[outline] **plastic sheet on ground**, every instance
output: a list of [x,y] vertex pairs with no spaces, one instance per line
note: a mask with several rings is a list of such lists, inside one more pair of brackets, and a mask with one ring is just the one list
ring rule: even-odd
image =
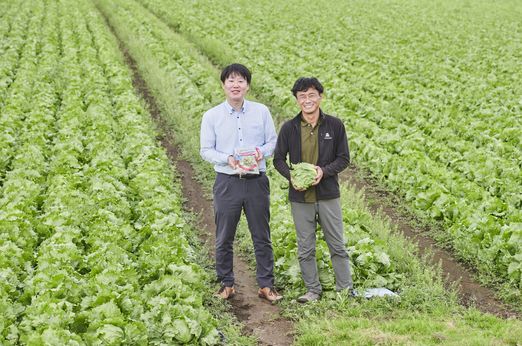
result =
[[364,291],[363,296],[364,297],[368,299],[376,297],[384,297],[388,296],[392,297],[397,298],[400,296],[387,288],[369,288]]

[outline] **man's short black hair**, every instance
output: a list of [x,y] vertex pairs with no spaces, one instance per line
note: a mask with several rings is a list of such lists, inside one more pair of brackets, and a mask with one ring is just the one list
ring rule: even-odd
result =
[[300,77],[300,78],[296,80],[292,89],[291,90],[295,98],[296,96],[297,98],[297,92],[301,91],[303,92],[309,89],[310,88],[315,88],[319,93],[321,96],[323,93],[324,89],[322,85],[317,78],[313,77]]
[[250,84],[251,82],[251,73],[248,69],[248,68],[241,64],[235,63],[225,67],[222,71],[221,76],[221,82],[224,83],[227,78],[231,75],[233,74],[237,74],[241,76],[246,79],[247,83]]

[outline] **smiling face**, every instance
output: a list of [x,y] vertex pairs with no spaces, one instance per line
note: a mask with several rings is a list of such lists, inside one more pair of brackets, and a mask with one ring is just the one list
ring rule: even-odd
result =
[[231,104],[239,104],[243,102],[245,96],[249,89],[249,85],[247,80],[241,75],[236,73],[232,73],[226,78],[222,84],[227,100]]
[[301,110],[304,115],[311,115],[319,112],[319,108],[321,103],[322,97],[318,90],[312,87],[311,87],[304,91],[298,91],[296,94],[296,99],[299,106]]

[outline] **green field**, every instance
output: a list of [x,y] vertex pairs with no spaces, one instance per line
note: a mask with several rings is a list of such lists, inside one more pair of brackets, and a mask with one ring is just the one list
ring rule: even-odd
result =
[[[224,336],[227,344],[256,343],[240,335],[240,328],[213,298],[212,272],[196,239],[197,230],[192,217],[182,209],[183,196],[175,167],[169,163],[150,116],[132,85],[131,73],[119,49],[126,48],[176,136],[181,152],[192,162],[198,180],[210,191],[213,172],[199,157],[199,124],[203,112],[224,99],[218,77],[220,68],[237,60],[253,70],[252,97],[268,105],[278,124],[294,115],[297,109],[289,90],[297,76],[317,76],[326,86],[324,110],[340,117],[346,123],[353,160],[400,197],[408,211],[441,230],[432,235],[477,271],[480,280],[499,292],[499,297],[519,312],[522,305],[522,98],[522,5],[515,1],[409,1],[283,2],[255,1],[79,0],[6,0],[0,6],[0,345],[136,345],[219,344]],[[296,323],[296,345],[434,345],[522,345],[522,322],[518,319],[503,319],[460,306],[455,291],[443,287],[444,274],[418,257],[416,248],[403,238],[390,222],[370,212],[361,194],[343,185],[343,214],[356,287],[386,287],[400,293],[400,299],[353,300],[333,292],[332,271],[325,242],[318,242],[318,260],[326,295],[318,304],[299,306],[292,302],[303,290],[297,261],[295,235],[282,179],[272,170],[272,229],[278,285],[284,290],[283,315]],[[251,243],[242,235],[241,246],[248,254]]]
[[[517,290],[510,293],[519,298],[522,282],[522,89],[519,82],[522,76],[521,54],[521,6],[515,2],[503,2],[494,5],[480,1],[455,4],[449,1],[430,2],[426,1],[351,1],[339,3],[315,3],[304,6],[298,1],[290,1],[278,5],[268,1],[240,1],[227,5],[213,1],[199,1],[193,6],[159,0],[142,0],[144,4],[170,26],[195,41],[199,48],[213,60],[222,64],[226,61],[246,61],[257,73],[254,85],[260,96],[275,107],[275,115],[282,120],[296,113],[290,90],[296,77],[314,75],[324,82],[326,89],[325,110],[341,116],[350,132],[350,143],[356,164],[367,168],[390,188],[402,195],[416,213],[441,222],[447,232],[440,237],[452,245],[458,255],[476,267],[485,282],[503,282]],[[232,18],[223,24],[222,18]]]

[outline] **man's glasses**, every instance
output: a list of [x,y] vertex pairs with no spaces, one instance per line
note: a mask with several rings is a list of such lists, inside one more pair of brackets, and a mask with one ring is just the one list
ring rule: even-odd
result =
[[310,93],[308,94],[300,94],[296,96],[298,102],[304,102],[308,99],[312,101],[317,101],[320,97],[320,95],[316,93]]

